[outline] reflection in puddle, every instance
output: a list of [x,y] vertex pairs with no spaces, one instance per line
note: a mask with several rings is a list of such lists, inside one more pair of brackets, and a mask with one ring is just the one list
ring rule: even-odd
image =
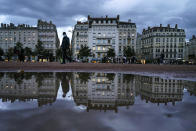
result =
[[24,102],[28,102],[33,100],[37,100],[38,106],[41,106],[49,104],[50,105],[56,101],[59,88],[62,92],[60,97],[65,98],[69,98],[73,100],[77,106],[85,108],[88,112],[92,110],[98,110],[103,111],[112,110],[118,113],[118,107],[125,107],[128,109],[129,107],[134,105],[136,96],[140,96],[142,100],[146,102],[155,103],[158,105],[162,103],[166,105],[171,102],[173,106],[177,101],[182,101],[183,97],[183,91],[185,87],[190,94],[191,95],[196,94],[196,83],[194,82],[170,79],[164,79],[157,77],[151,77],[119,73],[115,74],[109,73],[80,73],[56,72],[50,73],[52,72],[37,73],[33,72],[19,73],[8,72],[6,73],[0,73],[0,99],[4,102],[9,102],[14,103],[15,101]]

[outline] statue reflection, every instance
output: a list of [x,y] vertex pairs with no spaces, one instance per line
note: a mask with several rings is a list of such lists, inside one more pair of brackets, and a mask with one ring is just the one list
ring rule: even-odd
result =
[[62,77],[61,85],[63,93],[63,97],[66,97],[66,95],[69,91],[69,86],[71,85],[69,85],[71,77],[70,73],[64,73],[63,72]]

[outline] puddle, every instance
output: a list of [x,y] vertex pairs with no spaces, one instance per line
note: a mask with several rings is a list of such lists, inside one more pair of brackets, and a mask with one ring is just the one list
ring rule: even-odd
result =
[[9,72],[1,72],[0,77],[0,126],[2,130],[84,130],[128,130],[148,130],[172,130],[196,130],[195,123],[196,125],[196,82],[176,78],[157,76],[144,76],[135,74],[111,73],[102,73],[96,72],[92,73],[84,72],[27,72],[23,73]]

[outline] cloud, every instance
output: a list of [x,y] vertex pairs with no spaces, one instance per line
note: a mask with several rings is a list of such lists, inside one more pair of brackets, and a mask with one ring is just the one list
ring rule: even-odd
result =
[[60,42],[61,44],[63,36],[63,32],[66,32],[67,35],[70,39],[71,41],[73,28],[72,26],[66,26],[64,27],[57,27],[58,35]]
[[196,14],[193,12],[196,12],[196,3],[192,0],[147,0],[149,1],[143,0],[97,0],[71,0],[73,1],[65,0],[39,0],[34,1],[24,0],[0,0],[0,22],[4,22],[6,23],[10,21],[14,23],[24,23],[36,25],[37,19],[52,20],[57,26],[59,30],[60,27],[67,28],[75,25],[77,20],[84,20],[88,15],[100,17],[105,15],[114,16],[120,13],[121,20],[126,20],[130,19],[137,24],[138,32],[141,32],[143,28],[147,28],[148,26],[152,26],[159,25],[161,22],[163,25],[172,24],[174,27],[174,24],[178,23],[180,28],[186,29],[187,34],[187,38],[190,38],[192,34],[196,34]]

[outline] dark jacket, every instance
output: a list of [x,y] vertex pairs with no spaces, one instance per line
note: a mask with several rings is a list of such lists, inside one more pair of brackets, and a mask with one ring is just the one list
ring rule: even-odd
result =
[[61,47],[62,50],[69,49],[70,45],[70,42],[68,37],[66,35],[63,39]]

